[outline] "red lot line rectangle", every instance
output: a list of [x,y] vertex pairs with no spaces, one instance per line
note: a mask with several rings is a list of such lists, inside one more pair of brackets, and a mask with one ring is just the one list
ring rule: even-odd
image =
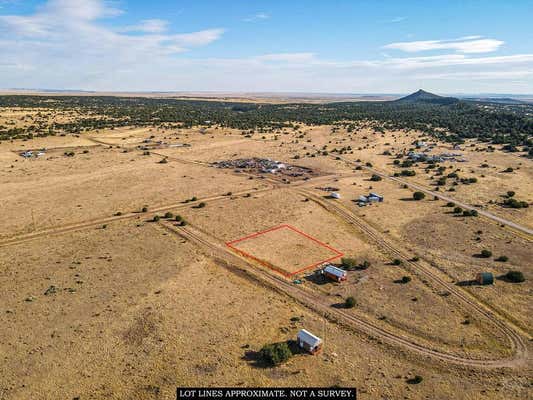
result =
[[[290,277],[322,264],[343,256],[343,253],[315,238],[305,233],[290,225],[285,224],[251,234],[241,238],[232,241],[226,242],[227,246],[246,257],[250,258],[269,268],[286,276]],[[272,264],[261,259],[249,252],[238,248],[237,244],[250,240],[275,231],[281,230],[283,229],[287,229],[314,243],[318,246],[324,248],[334,254],[330,257],[317,261],[295,271],[288,271],[281,267]]]

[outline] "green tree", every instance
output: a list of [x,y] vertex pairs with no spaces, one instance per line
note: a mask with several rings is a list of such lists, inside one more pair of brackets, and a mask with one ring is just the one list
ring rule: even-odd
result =
[[292,353],[287,343],[285,341],[280,343],[268,344],[263,347],[260,351],[260,355],[263,360],[269,364],[274,366],[282,363],[286,361],[292,357]]
[[416,375],[412,378],[407,379],[407,383],[410,384],[420,384],[423,380],[423,379],[420,375]]
[[341,266],[347,270],[352,270],[356,269],[357,265],[357,262],[355,258],[346,257],[342,257],[344,258],[341,258]]
[[425,198],[425,194],[424,193],[420,191],[417,191],[413,193],[413,199],[417,201],[421,200]]
[[510,281],[514,283],[520,283],[525,281],[525,278],[522,272],[520,271],[510,271],[506,273],[505,277]]
[[482,251],[481,249],[480,256],[483,258],[490,258],[492,256],[492,252],[490,250],[484,249]]
[[356,301],[354,297],[352,296],[350,296],[346,298],[345,303],[345,307],[348,308],[352,308],[356,305]]

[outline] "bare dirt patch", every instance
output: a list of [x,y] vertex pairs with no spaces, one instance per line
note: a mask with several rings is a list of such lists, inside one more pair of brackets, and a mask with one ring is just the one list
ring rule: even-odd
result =
[[285,163],[269,159],[259,158],[251,158],[239,159],[215,162],[212,165],[217,168],[231,169],[236,172],[243,172],[259,174],[268,174],[268,176],[276,179],[280,179],[284,181],[298,180],[302,179],[306,180],[319,175],[310,168]]
[[273,269],[287,276],[292,276],[342,256],[342,253],[299,230],[289,225],[281,225],[281,226],[253,234],[243,238],[226,243],[229,247],[248,257],[252,258]]

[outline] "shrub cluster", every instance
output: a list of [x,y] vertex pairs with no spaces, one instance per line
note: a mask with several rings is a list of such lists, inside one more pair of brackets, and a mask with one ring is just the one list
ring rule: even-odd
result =
[[492,256],[492,252],[490,250],[484,249],[480,252],[480,256],[483,258],[490,258]]
[[529,206],[529,204],[525,201],[520,201],[514,198],[508,198],[503,201],[504,206],[517,209],[524,208],[528,208]]
[[287,343],[285,341],[280,343],[268,344],[263,347],[260,351],[260,355],[262,359],[266,362],[271,365],[277,365],[282,363],[286,361],[292,357],[292,353]]
[[345,303],[345,307],[348,308],[352,308],[356,305],[356,301],[354,297],[352,296],[350,296],[346,298]]
[[417,201],[425,198],[425,194],[423,192],[417,191],[413,193],[413,199]]
[[525,278],[522,272],[520,271],[510,271],[506,273],[505,277],[510,281],[514,283],[520,283],[525,281]]

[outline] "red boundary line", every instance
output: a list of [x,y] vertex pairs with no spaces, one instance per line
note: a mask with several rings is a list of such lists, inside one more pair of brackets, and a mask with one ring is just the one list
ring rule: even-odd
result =
[[[287,277],[291,277],[302,272],[322,264],[333,260],[343,256],[343,253],[317,239],[303,232],[288,224],[284,224],[248,235],[244,237],[231,241],[225,243],[228,247],[246,257],[250,258],[259,263]],[[281,268],[276,267],[271,264],[256,257],[249,253],[235,247],[234,244],[259,236],[263,234],[277,230],[284,229],[284,228],[289,229],[311,240],[319,245],[328,249],[335,253],[335,256],[329,258],[312,264],[291,273]]]
[[228,246],[232,244],[240,242],[245,240],[250,239],[269,232],[290,227],[287,225],[281,225],[279,226],[278,226],[254,233],[249,235],[226,243]]

